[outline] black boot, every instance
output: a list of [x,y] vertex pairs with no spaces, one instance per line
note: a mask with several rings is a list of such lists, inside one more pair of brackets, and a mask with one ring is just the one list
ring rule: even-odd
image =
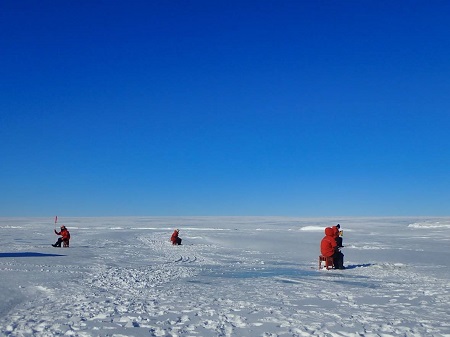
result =
[[61,247],[62,240],[60,237],[56,243],[51,246],[55,247]]

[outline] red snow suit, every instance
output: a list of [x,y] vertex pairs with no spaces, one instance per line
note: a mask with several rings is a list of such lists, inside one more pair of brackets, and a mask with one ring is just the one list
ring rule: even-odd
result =
[[66,227],[63,226],[62,225],[60,233],[59,231],[58,233],[55,229],[55,234],[60,235],[62,236],[62,240],[65,241],[71,240],[70,239],[70,234]]
[[332,228],[333,232],[333,236],[335,239],[339,237],[340,235],[340,230],[337,226],[333,226]]
[[327,227],[326,229],[325,227],[325,237],[322,239],[321,244],[321,254],[325,257],[329,257],[333,256],[334,253],[337,246],[337,244],[334,236],[334,232],[332,228],[331,227]]
[[175,229],[173,233],[170,240],[171,240],[172,244],[174,245],[178,244],[178,238],[179,230]]

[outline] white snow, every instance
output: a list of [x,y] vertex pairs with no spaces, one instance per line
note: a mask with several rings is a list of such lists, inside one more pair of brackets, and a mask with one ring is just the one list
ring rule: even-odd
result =
[[[33,218],[0,218],[0,335],[5,336],[240,336],[450,336],[450,218],[347,218],[227,217],[157,217],[69,218],[59,217],[59,224],[68,227],[72,237],[70,248],[54,248],[50,245],[56,241],[53,219]],[[318,270],[319,247],[324,228],[339,223],[344,231],[344,249],[346,270]],[[179,228],[183,246],[173,246],[168,242],[174,228]]]

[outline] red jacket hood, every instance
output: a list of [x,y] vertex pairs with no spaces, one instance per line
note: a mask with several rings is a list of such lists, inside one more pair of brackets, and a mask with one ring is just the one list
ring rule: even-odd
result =
[[327,227],[326,229],[325,227],[325,235],[328,236],[332,236],[334,235],[334,231],[331,227]]

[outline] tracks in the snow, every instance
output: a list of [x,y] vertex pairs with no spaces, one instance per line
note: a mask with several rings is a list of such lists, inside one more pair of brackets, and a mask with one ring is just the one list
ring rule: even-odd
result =
[[197,261],[197,257],[196,256],[192,257],[186,256],[180,256],[179,258],[172,262],[176,263],[178,262],[185,263],[192,263]]

